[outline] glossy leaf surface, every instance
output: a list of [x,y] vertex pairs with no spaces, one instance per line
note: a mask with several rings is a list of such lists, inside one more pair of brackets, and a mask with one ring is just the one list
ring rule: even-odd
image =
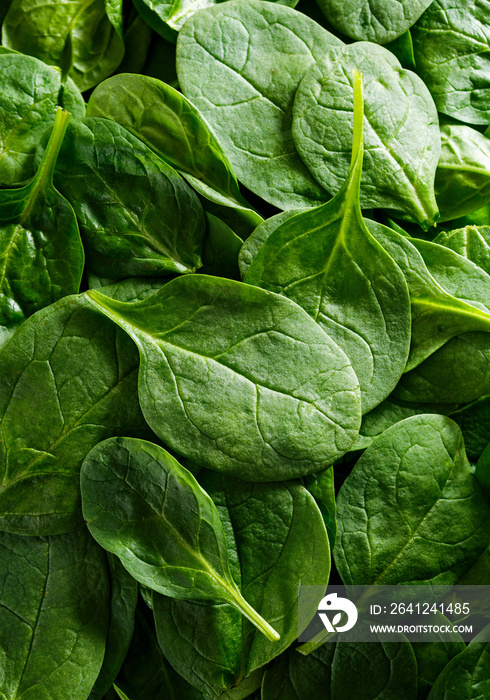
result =
[[0,532],[0,620],[1,676],[0,697],[6,700],[13,698],[44,700],[86,700],[102,662],[107,631],[109,587],[104,553],[84,528],[70,534],[45,538],[27,537]]
[[484,499],[465,454],[462,436],[458,426],[448,418],[435,415],[422,415],[408,418],[385,431],[363,454],[344,483],[338,496],[337,537],[334,555],[338,569],[345,584],[394,584],[415,583],[454,584],[486,548],[489,537],[490,510]]
[[79,468],[88,451],[101,440],[116,434],[149,435],[137,399],[137,353],[131,341],[81,297],[72,296],[63,299],[36,313],[26,321],[0,353],[0,413],[3,438],[0,444],[0,528],[5,531],[34,535],[57,534],[73,530],[82,524],[79,496]]
[[[281,5],[254,0],[244,3],[239,0],[209,8],[194,15],[180,31],[177,46],[177,64],[179,80],[184,93],[197,107],[214,130],[229,156],[240,181],[265,200],[283,209],[317,205],[328,198],[310,174],[297,153],[291,135],[293,98],[300,81],[307,69],[331,47],[341,45],[341,41],[303,14]],[[203,70],[209,78],[205,82],[201,78]]]
[[[193,476],[162,448],[149,442],[126,438],[116,438],[99,444],[86,456],[81,471],[81,485],[83,514],[92,535],[100,545],[117,556],[131,575],[144,585],[160,593],[181,599],[225,601],[243,614],[274,643],[280,636],[245,600],[236,586],[229,571],[227,544],[219,515],[212,501]],[[187,517],[182,517],[183,506]]]
[[204,240],[205,224],[202,208],[196,195],[174,170],[123,127],[109,120],[97,118],[88,118],[83,121],[72,121],[69,125],[55,170],[55,184],[73,205],[78,219],[89,266],[97,274],[114,279],[191,272],[201,266],[201,253]]
[[69,115],[59,107],[50,140],[36,174],[29,184],[20,189],[0,190],[0,326],[8,328],[17,325],[34,312],[63,297],[79,291],[84,261],[84,254],[75,214],[70,204],[53,188],[52,179],[54,167],[65,131]]
[[366,229],[359,204],[359,191],[363,159],[363,116],[361,79],[358,73],[354,89],[355,95],[354,134],[351,171],[338,195],[322,206],[293,216],[276,228],[259,249],[245,276],[245,282],[282,294],[299,304],[344,351],[349,358],[360,383],[363,412],[367,412],[382,401],[394,388],[405,368],[410,342],[410,300],[403,273],[392,259]]
[[407,213],[426,229],[437,220],[437,207],[434,195],[434,177],[440,151],[440,141],[436,108],[426,86],[415,73],[402,69],[394,55],[386,49],[368,42],[357,42],[347,46],[330,50],[306,73],[296,93],[293,112],[293,136],[295,145],[302,158],[319,183],[332,194],[339,192],[348,174],[350,149],[352,137],[353,91],[351,80],[352,69],[363,73],[365,84],[364,130],[365,136],[365,156],[360,198],[362,208],[379,207],[398,210]]
[[488,274],[490,274],[490,226],[469,226],[463,228],[442,232],[434,239],[434,243],[447,247],[470,260],[476,264]]
[[13,53],[0,56],[0,186],[20,186],[34,175],[34,156],[36,148],[44,132],[54,124],[56,106],[61,105],[75,117],[83,117],[85,112],[83,98],[73,83],[69,80],[63,85],[60,72],[31,57]]
[[[154,611],[159,642],[175,669],[189,681],[213,697],[229,689],[233,699],[233,688],[238,692],[250,674],[284,651],[298,635],[297,600],[298,585],[322,585],[328,581],[330,562],[328,538],[320,513],[311,495],[297,483],[248,484],[242,481],[205,472],[200,482],[214,500],[224,526],[230,553],[230,569],[237,585],[257,611],[267,619],[272,620],[282,639],[276,643],[270,642],[228,605],[201,604],[154,596]],[[312,600],[312,616],[319,601]]]
[[140,349],[139,398],[148,424],[174,450],[203,466],[233,474],[250,481],[272,481],[297,477],[324,469],[348,449],[356,437],[360,421],[360,397],[357,379],[345,354],[302,309],[284,297],[239,282],[200,275],[187,275],[173,280],[148,299],[136,304],[120,304],[93,290],[87,294],[95,305],[130,334]]

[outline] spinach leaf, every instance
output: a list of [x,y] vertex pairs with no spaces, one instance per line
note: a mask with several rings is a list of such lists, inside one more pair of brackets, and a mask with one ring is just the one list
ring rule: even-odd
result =
[[[191,474],[162,448],[149,442],[127,438],[113,438],[95,446],[84,460],[81,470],[81,485],[83,514],[91,533],[99,544],[119,557],[123,565],[136,580],[156,591],[178,599],[217,600],[230,604],[255,625],[270,641],[276,642],[280,636],[251,606],[242,596],[229,571],[227,546],[222,524],[213,502]],[[182,518],[183,506],[186,514]]]
[[[427,642],[418,642],[413,644],[412,647],[417,663],[418,677],[418,687],[417,700],[425,700],[433,684],[436,679],[452,658],[459,654],[467,648],[459,633],[452,632],[451,636],[460,637],[459,641],[450,642],[444,641],[444,635],[440,633],[435,633],[439,637],[439,641]],[[438,626],[450,624],[450,621],[441,614],[437,612],[437,622]]]
[[447,247],[470,260],[476,264],[488,274],[490,274],[490,226],[472,226],[470,225],[463,228],[441,232],[434,240],[434,243]]
[[140,349],[139,398],[148,424],[172,449],[203,466],[230,473],[250,481],[272,481],[297,477],[322,470],[347,451],[357,436],[360,420],[360,396],[357,379],[345,354],[300,307],[284,297],[239,282],[200,275],[189,275],[174,279],[149,298],[135,304],[122,304],[94,291],[86,292],[93,304],[128,332]]
[[[298,483],[251,484],[206,471],[200,478],[203,486],[213,499],[223,523],[230,554],[230,569],[237,585],[257,611],[267,619],[274,619],[274,625],[281,636],[280,642],[270,643],[228,605],[208,604],[171,599],[158,595],[153,596],[156,627],[160,645],[174,668],[190,682],[212,697],[234,687],[239,691],[253,672],[281,653],[296,639],[298,632],[297,598],[299,585],[323,585],[327,583],[330,569],[329,543],[321,515],[311,495]],[[311,601],[311,617],[315,612],[320,598]]]
[[405,419],[387,430],[363,454],[342,486],[337,499],[337,537],[334,555],[338,570],[345,584],[394,584],[415,583],[454,584],[488,546],[490,511],[482,495],[465,454],[462,435],[457,425],[447,417],[434,415],[420,415]]
[[411,30],[414,44],[414,51],[419,73],[431,92],[439,111],[462,121],[472,124],[488,124],[490,120],[490,92],[488,84],[489,64],[490,30],[488,20],[489,0],[468,0],[463,3],[455,3],[451,0],[434,0]]
[[134,632],[135,615],[138,596],[138,583],[126,570],[115,556],[107,554],[108,567],[110,586],[110,615],[103,663],[96,681],[87,700],[101,700],[107,691],[109,691],[126,658]]
[[325,644],[320,648],[305,656],[292,649],[287,652],[276,662],[266,670],[262,690],[262,700],[306,700],[310,698],[320,698],[324,700],[350,700],[355,697],[364,700],[415,700],[417,696],[417,665],[411,645],[405,642],[397,643],[389,643],[376,641],[366,644],[353,641]]
[[124,54],[124,46],[121,34],[121,0],[57,0],[47,0],[43,2],[36,0],[13,0],[2,27],[2,42],[5,46],[36,57],[48,64],[56,66],[62,70],[63,75],[69,75],[82,91],[92,87],[111,74],[119,66]]
[[101,440],[116,434],[147,436],[151,435],[141,414],[137,398],[137,353],[132,342],[89,304],[84,297],[71,296],[60,300],[27,319],[0,353],[0,416],[3,439],[0,443],[0,528],[5,531],[30,535],[44,535],[64,533],[82,525],[79,497],[79,468],[87,452]]
[[[293,97],[306,70],[330,48],[343,43],[303,14],[281,5],[251,0],[245,3],[237,0],[224,3],[197,13],[187,21],[179,34],[177,46],[177,71],[183,92],[196,106],[214,130],[224,147],[241,182],[265,200],[283,209],[318,205],[329,197],[315,181],[297,153],[291,135]],[[202,73],[207,75],[206,82],[201,79]]]
[[488,582],[490,579],[490,545],[482,554],[480,557],[473,565],[457,582],[460,585],[483,585],[488,586]]
[[24,188],[0,190],[0,328],[18,325],[26,317],[62,297],[79,291],[84,261],[84,252],[74,211],[69,203],[53,187],[52,176],[58,154],[70,115],[58,107],[50,139],[35,177]]
[[90,269],[99,275],[113,279],[136,276],[149,276],[191,272],[201,266],[201,254],[205,232],[204,214],[197,196],[172,168],[123,127],[109,120],[97,118],[88,118],[83,121],[71,121],[55,169],[55,184],[73,205],[78,219]]
[[476,332],[472,333],[464,333],[450,340],[414,369],[403,375],[392,395],[404,401],[412,402],[457,404],[474,401],[486,394],[490,394],[490,337],[489,333]]
[[174,671],[163,654],[158,644],[154,628],[149,623],[141,611],[137,610],[136,614],[135,629],[130,648],[123,667],[116,681],[116,687],[119,697],[129,700],[183,700],[204,700],[202,693],[188,683]]
[[378,406],[363,417],[361,428],[361,435],[369,437],[374,437],[380,434],[390,427],[402,420],[411,416],[418,415],[425,413],[434,413],[444,415],[449,415],[451,411],[457,408],[457,404],[443,404],[411,403],[398,400],[393,396],[390,396]]
[[485,641],[479,642],[477,638],[463,651],[450,661],[436,680],[428,696],[428,700],[456,700],[460,698],[471,700],[479,700],[486,697],[490,691],[490,645],[488,641],[488,627],[487,629]]
[[[180,31],[185,21],[197,11],[207,7],[211,7],[224,1],[222,0],[182,0],[177,3],[171,0],[135,0],[135,5],[148,23],[151,26],[165,38],[173,38],[170,30]],[[270,0],[273,2],[291,7],[295,7],[299,0]]]
[[331,24],[344,34],[358,40],[364,40],[381,44],[392,41],[406,32],[415,22],[433,0],[400,0],[394,3],[389,0],[379,0],[375,2],[365,2],[365,0],[318,0],[319,6]]
[[363,414],[380,403],[393,390],[405,368],[410,344],[410,298],[403,274],[391,257],[371,235],[364,224],[359,203],[359,192],[363,159],[363,113],[361,77],[357,72],[354,77],[354,135],[350,173],[339,193],[326,204],[290,218],[275,229],[260,248],[245,276],[245,282],[285,295],[301,306],[335,341],[349,357],[360,384]]
[[490,443],[489,443],[478,460],[475,470],[475,475],[480,485],[489,504],[490,504]]
[[435,183],[436,200],[440,211],[440,221],[447,221],[464,216],[482,207],[490,202],[490,139],[471,127],[460,124],[445,124],[440,127],[441,139],[441,153],[436,172]]
[[213,132],[194,105],[174,88],[157,79],[140,75],[116,75],[102,83],[93,91],[88,104],[88,116],[108,118],[123,126],[140,139],[158,155],[171,165],[206,199],[224,207],[235,209],[244,221],[253,228],[262,221],[260,215],[253,211],[241,194],[233,169],[223,148]]
[[434,178],[440,151],[440,142],[437,113],[431,96],[421,79],[416,74],[402,68],[393,54],[382,47],[366,42],[357,42],[347,46],[330,50],[306,73],[298,89],[294,100],[292,133],[298,152],[316,179],[333,195],[340,191],[349,171],[349,155],[352,130],[353,92],[351,81],[352,70],[357,69],[363,74],[365,82],[364,128],[365,134],[365,163],[360,198],[362,208],[381,207],[398,210],[410,215],[425,229],[434,223],[438,212],[434,194]]
[[[404,274],[408,285],[411,300],[412,330],[410,353],[405,372],[412,370],[455,336],[472,331],[490,331],[490,314],[446,292],[431,275],[421,255],[412,241],[390,229],[373,221],[365,220],[367,227],[371,233],[398,265]],[[400,396],[403,400],[436,402],[445,400],[436,398],[424,399]],[[455,399],[448,399],[449,403]]]
[[406,32],[391,42],[385,45],[385,48],[391,51],[398,59],[402,67],[416,72],[416,66],[413,48],[413,42],[409,28]]
[[328,469],[320,473],[309,475],[304,480],[305,486],[315,499],[321,513],[328,535],[331,549],[334,547],[337,529],[336,520],[336,509],[335,494],[334,471],[333,467]]
[[451,417],[461,428],[464,438],[466,450],[469,458],[475,461],[478,459],[485,448],[490,441],[490,396],[484,396],[478,400],[452,413]]
[[222,221],[218,218],[206,212],[205,216],[207,224],[207,233],[202,256],[203,266],[200,273],[239,280],[240,276],[238,265],[238,258],[242,245],[242,240]]
[[108,581],[104,554],[84,528],[73,533],[47,538],[27,537],[0,532],[0,606],[1,696],[5,698],[49,698],[53,700],[86,700],[102,664],[108,621]]
[[59,104],[76,117],[83,117],[85,112],[83,99],[75,85],[69,80],[63,85],[59,71],[47,66],[37,59],[17,54],[0,55],[0,186],[18,186],[32,177],[35,150],[44,132],[55,123],[55,106]]

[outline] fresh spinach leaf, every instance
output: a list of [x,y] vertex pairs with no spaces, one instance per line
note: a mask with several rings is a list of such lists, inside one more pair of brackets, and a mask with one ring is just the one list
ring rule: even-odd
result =
[[108,553],[107,558],[110,587],[110,615],[104,657],[99,674],[87,700],[101,700],[105,694],[110,690],[124,662],[130,646],[134,631],[135,615],[138,598],[138,583],[125,569],[116,557]]
[[99,671],[103,658],[108,622],[108,607],[109,589],[106,565],[103,553],[84,528],[73,533],[46,538],[26,537],[0,532],[0,637],[1,679],[0,694],[2,698],[51,698],[55,700],[86,700]]
[[446,221],[456,219],[481,208],[490,202],[490,139],[471,127],[461,124],[445,124],[440,127],[441,139],[441,153],[436,172],[435,183],[436,200],[440,211],[440,221]]
[[[330,563],[329,543],[321,515],[312,497],[300,484],[292,482],[265,484],[252,484],[206,471],[200,476],[201,484],[213,499],[224,526],[230,554],[230,568],[236,584],[258,612],[267,619],[274,619],[274,624],[281,637],[280,642],[270,643],[228,605],[208,604],[171,599],[157,595],[153,597],[156,628],[160,645],[175,669],[190,682],[212,697],[232,688],[239,691],[255,671],[285,650],[296,639],[298,632],[298,612],[296,603],[299,585],[323,585],[328,582]],[[311,617],[319,602],[319,598],[311,601]]]
[[368,644],[353,641],[326,644],[306,656],[292,649],[287,652],[266,671],[262,688],[262,700],[306,700],[310,698],[320,698],[324,700],[350,700],[355,697],[364,700],[417,700],[417,665],[411,645],[405,642],[393,643],[374,641]]
[[437,113],[431,96],[423,82],[415,73],[402,69],[396,57],[388,50],[368,42],[357,42],[347,46],[332,49],[308,70],[300,84],[294,100],[292,133],[298,152],[316,179],[331,195],[340,192],[349,171],[349,156],[352,133],[353,91],[351,77],[352,69],[362,72],[365,82],[364,130],[365,134],[365,160],[360,198],[362,208],[380,207],[397,210],[410,215],[425,229],[436,222],[438,214],[434,193],[434,178],[440,151],[440,142]]
[[33,171],[35,150],[42,136],[48,128],[54,124],[56,106],[61,105],[75,117],[83,117],[85,112],[83,98],[70,79],[63,85],[60,72],[34,58],[15,54],[0,55],[0,186],[19,186],[32,177]]
[[398,59],[402,67],[409,70],[416,71],[416,66],[413,48],[413,42],[409,28],[406,32],[394,40],[385,45],[385,48],[391,51]]
[[449,415],[451,411],[457,408],[457,404],[445,404],[411,403],[398,400],[393,396],[390,396],[378,406],[363,417],[360,434],[367,437],[375,437],[400,421],[411,416],[427,413],[434,413],[444,415]]
[[337,499],[337,536],[334,555],[339,572],[345,584],[399,584],[414,583],[453,584],[487,548],[489,537],[490,509],[486,503],[465,454],[462,435],[457,425],[447,417],[427,414],[407,418],[385,431],[363,454],[342,486]]
[[201,275],[187,275],[173,280],[149,298],[135,304],[122,304],[92,290],[87,293],[93,304],[128,332],[140,349],[139,398],[147,421],[164,442],[185,457],[207,467],[253,481],[272,481],[298,477],[322,470],[347,451],[356,438],[360,422],[360,395],[357,378],[345,354],[300,307],[284,297],[239,282]]
[[123,127],[109,120],[97,118],[88,118],[83,121],[71,121],[55,169],[55,184],[73,205],[78,219],[90,269],[97,274],[113,279],[192,272],[201,266],[201,254],[205,232],[204,214],[197,196],[172,168]]
[[403,273],[385,250],[370,234],[364,223],[359,203],[359,195],[363,158],[363,113],[361,77],[357,72],[354,77],[354,135],[350,173],[339,193],[326,204],[290,218],[276,228],[259,249],[246,273],[245,282],[285,295],[301,306],[335,341],[349,357],[360,384],[363,414],[386,398],[396,385],[405,368],[410,344],[410,300]]
[[436,680],[428,696],[428,700],[458,700],[462,698],[469,700],[479,700],[486,697],[490,692],[490,645],[488,641],[488,628],[486,641],[479,642],[476,638],[463,652],[452,658]]
[[335,541],[337,528],[336,521],[336,509],[335,494],[334,471],[333,467],[328,469],[320,473],[310,475],[304,479],[305,486],[315,499],[321,513],[329,537],[330,547],[333,548]]
[[434,239],[434,243],[447,247],[470,260],[482,269],[488,274],[490,274],[490,226],[473,226],[469,225],[462,228],[442,232]]
[[42,2],[38,0],[13,0],[2,27],[2,42],[5,46],[38,58],[49,65],[58,66],[64,75],[70,75],[81,91],[92,87],[111,74],[121,62],[124,54],[124,45],[121,33],[121,0],[46,0]]
[[[421,255],[411,240],[380,224],[369,220],[364,220],[371,233],[398,265],[404,274],[408,285],[411,301],[412,327],[410,354],[405,371],[412,370],[434,353],[452,338],[471,331],[490,331],[490,314],[446,292],[431,275]],[[426,399],[400,396],[398,397],[410,401],[446,402],[442,399],[434,398]],[[453,402],[454,398],[446,401]]]
[[138,608],[136,615],[135,629],[130,648],[123,667],[116,681],[117,697],[133,700],[205,700],[201,692],[186,682],[172,667],[164,656],[158,644],[154,628],[150,624]]
[[490,396],[484,396],[476,401],[452,413],[451,417],[461,428],[464,438],[466,450],[469,458],[475,461],[479,458],[481,454],[490,441]]
[[207,232],[202,256],[203,266],[200,271],[200,273],[239,280],[240,276],[238,265],[238,258],[242,245],[242,240],[231,230],[227,224],[215,216],[206,212]]
[[111,119],[124,127],[140,139],[158,155],[175,168],[204,198],[224,207],[235,209],[248,225],[254,229],[262,220],[241,195],[233,169],[223,148],[213,132],[194,105],[183,95],[172,87],[157,79],[140,75],[118,75],[106,80],[94,90],[88,104],[88,115]]
[[0,328],[8,328],[19,324],[28,316],[64,296],[78,293],[84,264],[84,252],[74,211],[68,201],[54,189],[52,181],[54,167],[70,115],[58,107],[50,139],[35,177],[24,188],[0,190]]
[[[286,209],[317,205],[329,198],[312,177],[296,151],[291,134],[293,97],[306,70],[332,46],[340,46],[342,42],[303,14],[281,5],[253,0],[234,0],[199,12],[188,20],[179,34],[177,46],[177,71],[183,92],[196,106],[214,130],[228,155],[240,181],[253,192],[278,207]],[[203,72],[208,76],[206,82],[201,79]]]
[[[249,620],[272,642],[279,641],[279,635],[253,608],[242,596],[229,571],[227,544],[220,518],[212,501],[193,476],[162,448],[149,442],[127,438],[113,438],[94,447],[84,460],[81,470],[81,485],[83,514],[91,533],[100,545],[117,556],[131,575],[144,585],[160,593],[186,600],[218,600],[230,604]],[[184,505],[186,516],[182,517]]]
[[451,0],[434,0],[411,30],[414,44],[414,51],[419,73],[431,92],[439,111],[462,121],[472,124],[488,124],[490,120],[490,91],[488,83],[489,69],[490,26],[488,22],[488,13],[490,6],[488,0],[468,0],[463,3],[455,3]]
[[478,460],[475,470],[475,475],[480,485],[489,504],[490,504],[490,443],[489,443]]
[[379,0],[375,2],[365,2],[365,0],[318,0],[318,4],[330,23],[344,34],[358,40],[364,40],[380,44],[385,44],[392,41],[406,32],[411,27],[430,4],[433,0],[400,0],[394,3],[389,0]]
[[3,439],[0,443],[0,527],[3,531],[31,535],[59,534],[73,530],[82,524],[79,496],[79,468],[88,451],[101,440],[119,433],[147,437],[151,435],[142,416],[137,399],[137,377],[138,361],[136,349],[130,340],[90,305],[84,297],[71,296],[62,299],[28,318],[0,353],[0,416]]

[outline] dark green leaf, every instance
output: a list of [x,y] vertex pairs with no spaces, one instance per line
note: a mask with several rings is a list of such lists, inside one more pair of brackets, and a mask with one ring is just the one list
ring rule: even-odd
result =
[[85,458],[81,470],[81,486],[83,514],[91,533],[99,544],[119,558],[124,566],[137,581],[157,592],[184,600],[217,600],[227,602],[244,615],[271,641],[278,641],[279,635],[250,605],[242,596],[231,576],[229,569],[227,545],[219,515],[212,501],[193,476],[162,448],[152,443],[128,438],[114,438],[99,444]]
[[73,205],[78,219],[90,267],[96,274],[113,279],[136,276],[151,276],[191,272],[201,266],[201,254],[205,231],[205,223],[201,205],[193,191],[172,168],[123,127],[109,120],[97,118],[88,118],[83,121],[71,121],[56,165],[55,184]]
[[[483,700],[490,695],[490,642],[478,642],[476,638],[467,648],[450,661],[436,680],[428,696],[428,700]],[[488,630],[486,639],[488,641]]]
[[58,71],[31,57],[15,54],[0,55],[0,186],[20,185],[32,177],[35,150],[44,132],[55,123],[55,105],[61,105],[75,117],[84,117],[85,105],[79,92],[70,79],[63,85]]
[[446,416],[422,415],[405,419],[387,430],[363,454],[342,486],[337,501],[338,512],[337,516],[338,532],[334,553],[336,564],[345,584],[393,584],[416,583],[453,584],[488,547],[490,513],[465,454],[462,436],[458,426]]
[[69,117],[67,113],[58,108],[55,122],[50,139],[36,175],[29,184],[20,189],[0,190],[0,326],[8,327],[17,325],[34,312],[65,296],[79,291],[84,261],[84,253],[75,215],[71,205],[54,188],[52,182],[53,171]]
[[137,399],[137,353],[131,341],[81,297],[67,297],[34,314],[26,321],[0,353],[0,413],[3,439],[0,443],[0,527],[5,531],[34,535],[58,534],[72,530],[82,523],[79,496],[79,468],[86,454],[99,441],[116,434],[149,435]]
[[475,475],[490,506],[490,442],[478,460],[475,471]]
[[207,229],[207,233],[202,256],[203,266],[200,272],[206,274],[238,280],[240,277],[238,266],[238,258],[242,244],[242,240],[222,221],[218,218],[206,212]]
[[[269,642],[228,605],[191,603],[154,595],[154,610],[159,642],[175,669],[189,681],[213,697],[233,687],[239,693],[249,675],[286,649],[296,639],[298,632],[297,596],[299,584],[322,586],[328,582],[330,559],[328,540],[321,515],[310,494],[298,483],[251,484],[208,472],[203,475],[202,484],[214,500],[224,526],[230,553],[230,567],[236,583],[253,606],[264,618],[272,620],[282,639],[276,643]],[[312,600],[311,617],[318,606],[318,600]]]
[[470,404],[451,414],[451,418],[458,423],[463,433],[467,453],[469,458],[473,460],[477,460],[485,448],[490,442],[490,396],[485,396],[480,399]]
[[322,470],[347,451],[356,438],[360,421],[360,396],[357,379],[345,354],[300,307],[284,297],[239,282],[201,275],[187,275],[173,280],[149,298],[136,304],[122,304],[92,290],[87,294],[95,305],[130,334],[140,348],[141,362],[139,396],[147,422],[172,449],[203,466],[230,473],[250,481],[272,481],[297,477]]
[[104,0],[47,0],[40,2],[36,0],[13,0],[2,27],[2,44],[20,52],[35,56],[50,65],[54,65],[61,69],[64,75],[69,75],[82,91],[91,88],[112,73],[119,66],[124,54],[124,44],[121,36],[120,13],[121,0]]
[[6,700],[25,698],[40,700],[86,700],[99,671],[103,659],[108,620],[109,588],[104,554],[85,529],[70,534],[44,538],[18,536],[2,532],[0,538],[0,657],[1,678],[0,696]]
[[317,205],[329,198],[310,174],[295,149],[291,134],[293,98],[300,81],[307,69],[331,47],[341,45],[341,41],[303,14],[281,5],[250,0],[246,3],[236,0],[203,10],[191,17],[180,32],[177,47],[177,64],[179,80],[185,95],[193,102],[213,128],[224,147],[241,182],[265,200],[283,209]]
[[402,271],[368,231],[364,223],[359,203],[359,191],[363,159],[363,115],[361,79],[358,73],[354,86],[355,96],[354,135],[350,174],[340,191],[333,199],[321,206],[296,215],[279,225],[263,243],[246,273],[245,282],[285,295],[301,306],[335,341],[349,357],[360,384],[363,414],[380,403],[393,390],[405,368],[410,344],[410,299]]
[[393,54],[382,47],[366,42],[358,42],[347,46],[330,50],[305,75],[296,93],[293,112],[293,138],[299,153],[316,179],[332,194],[339,192],[349,172],[349,155],[352,136],[353,94],[351,79],[352,70],[357,69],[363,74],[365,82],[364,128],[365,134],[365,159],[360,199],[362,208],[381,207],[398,210],[410,215],[426,229],[436,221],[438,212],[434,194],[434,177],[440,151],[440,141],[437,112],[430,94],[421,79],[416,74],[402,68]]

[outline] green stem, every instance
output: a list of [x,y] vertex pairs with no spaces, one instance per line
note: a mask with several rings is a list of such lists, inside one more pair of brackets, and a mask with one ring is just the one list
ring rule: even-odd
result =
[[227,589],[233,600],[233,605],[260,631],[271,641],[275,642],[279,641],[280,636],[269,623],[266,622],[252,606],[250,606],[240,593],[229,588]]

